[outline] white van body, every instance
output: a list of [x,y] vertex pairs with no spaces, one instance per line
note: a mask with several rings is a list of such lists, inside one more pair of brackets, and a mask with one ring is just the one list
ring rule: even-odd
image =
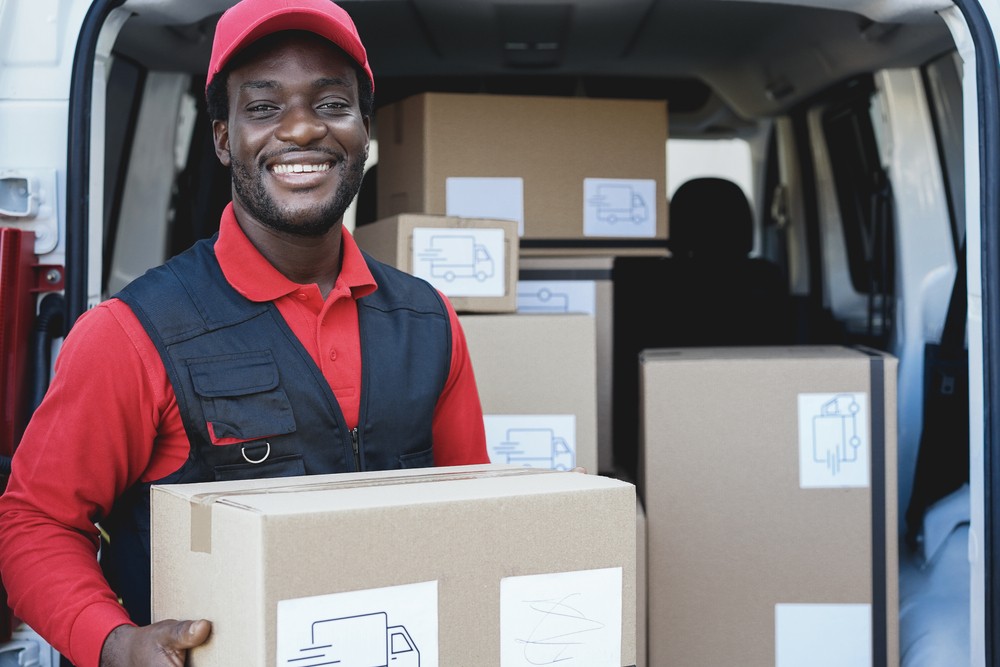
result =
[[[737,141],[748,150],[746,190],[755,214],[753,254],[782,264],[790,292],[806,310],[823,312],[804,329],[829,325],[844,341],[878,346],[899,357],[899,533],[902,541],[923,425],[925,345],[940,341],[956,272],[964,269],[969,393],[969,643],[972,666],[1000,665],[1000,500],[994,490],[1000,488],[1000,78],[997,46],[1000,0],[568,0],[556,4],[523,0],[347,0],[341,3],[356,19],[376,77],[376,107],[422,89],[661,98],[670,104],[670,138],[703,144],[709,156],[713,142]],[[223,178],[210,194],[196,189],[214,178],[207,167],[192,171],[207,125],[199,98],[215,19],[231,0],[0,0],[0,232],[4,232],[0,274],[3,417],[0,454],[14,454],[23,414],[46,383],[25,368],[52,363],[50,358],[26,360],[44,297],[55,294],[64,326],[49,328],[51,356],[75,317],[212,229],[198,227],[198,212],[215,211],[228,186]],[[845,232],[847,214],[837,180],[848,176],[829,122],[864,87],[881,169],[891,191],[889,260],[857,259],[874,239]],[[28,656],[27,644],[40,644],[39,665],[56,665],[59,656],[12,618],[13,629],[0,654]],[[690,169],[721,175],[733,166],[711,158]],[[347,228],[367,222],[360,199],[348,215]],[[882,286],[874,291],[859,290],[858,275]],[[378,164],[376,125],[370,164]],[[966,266],[956,260],[964,238]],[[618,461],[600,473],[618,474]],[[179,219],[195,225],[178,232]]]

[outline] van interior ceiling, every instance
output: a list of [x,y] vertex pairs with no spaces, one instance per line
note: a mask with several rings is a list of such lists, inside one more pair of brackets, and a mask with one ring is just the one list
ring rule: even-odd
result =
[[[833,83],[882,68],[917,66],[954,47],[943,21],[928,18],[927,7],[938,7],[937,2],[908,2],[906,15],[891,15],[891,5],[870,0],[849,2],[753,2],[722,0],[623,0],[613,3],[508,2],[501,0],[349,0],[339,3],[351,14],[366,45],[377,83],[376,106],[388,104],[416,92],[439,91],[669,99],[671,135],[736,134],[805,100]],[[230,4],[224,0],[172,4],[157,0],[130,0],[123,6],[134,14],[122,30],[114,50],[151,70],[180,71],[200,78],[208,58],[215,18]]]

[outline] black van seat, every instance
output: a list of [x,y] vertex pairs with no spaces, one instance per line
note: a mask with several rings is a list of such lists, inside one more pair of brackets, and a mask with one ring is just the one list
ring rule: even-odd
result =
[[753,245],[753,214],[743,190],[734,182],[721,178],[705,177],[688,180],[676,190],[670,204],[670,249],[673,257],[665,280],[664,315],[669,322],[663,344],[685,346],[776,344],[790,343],[792,339],[792,305],[786,280],[780,268],[768,260],[750,255]]
[[620,475],[634,476],[638,443],[639,353],[648,348],[788,344],[794,342],[793,305],[782,270],[770,261],[750,256],[753,240],[752,210],[742,189],[734,182],[718,178],[695,178],[679,186],[670,202],[670,257],[616,257],[613,270],[613,333],[612,406],[614,461]]

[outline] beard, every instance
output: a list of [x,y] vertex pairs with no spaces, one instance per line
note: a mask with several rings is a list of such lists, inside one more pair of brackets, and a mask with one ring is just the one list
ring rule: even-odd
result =
[[234,191],[246,210],[265,226],[275,231],[305,237],[319,237],[328,232],[343,216],[359,189],[364,175],[364,167],[367,157],[367,149],[364,154],[335,164],[333,168],[340,171],[340,181],[333,198],[292,215],[280,208],[275,200],[266,190],[261,172],[264,168],[252,169],[250,165],[231,156],[232,183]]

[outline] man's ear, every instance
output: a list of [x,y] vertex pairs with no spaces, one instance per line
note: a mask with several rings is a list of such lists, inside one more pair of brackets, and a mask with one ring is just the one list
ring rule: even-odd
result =
[[366,138],[364,156],[364,161],[367,165],[368,160],[371,140],[371,121],[370,117],[366,116],[362,118],[363,120],[367,137]]
[[231,156],[229,146],[228,123],[224,121],[217,120],[212,122],[213,136],[216,155],[224,167],[231,167]]

